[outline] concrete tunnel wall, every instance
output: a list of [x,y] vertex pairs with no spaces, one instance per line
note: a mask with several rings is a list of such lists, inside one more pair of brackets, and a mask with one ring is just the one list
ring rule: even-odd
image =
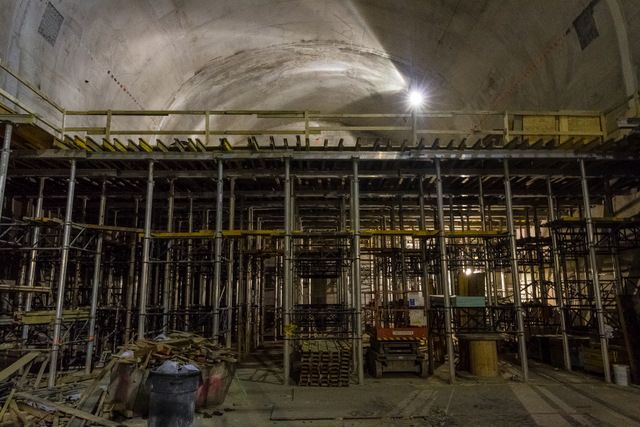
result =
[[[572,22],[591,3],[586,0],[431,1],[257,0],[251,1],[101,0],[4,0],[0,13],[0,59],[67,109],[308,109],[326,111],[403,111],[403,93],[413,80],[426,87],[432,109],[604,109],[621,101],[625,95],[614,24],[606,0],[595,2],[592,9],[599,36],[582,51]],[[640,0],[620,0],[629,35],[640,31]],[[63,19],[54,40],[47,40],[37,31],[52,5]],[[636,76],[640,54],[640,38],[628,37]],[[21,98],[27,97],[10,78],[1,80],[2,88]],[[158,127],[171,124],[157,121]]]

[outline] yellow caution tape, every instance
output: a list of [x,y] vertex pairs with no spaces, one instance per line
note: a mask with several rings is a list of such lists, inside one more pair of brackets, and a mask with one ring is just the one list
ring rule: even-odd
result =
[[298,327],[296,324],[286,324],[284,328],[284,332],[285,336],[289,337],[294,336]]

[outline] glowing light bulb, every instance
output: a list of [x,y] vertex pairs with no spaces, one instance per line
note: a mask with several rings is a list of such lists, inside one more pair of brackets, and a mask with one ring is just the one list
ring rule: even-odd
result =
[[416,109],[422,107],[425,101],[425,96],[420,90],[414,89],[409,92],[408,97],[408,102],[410,107]]

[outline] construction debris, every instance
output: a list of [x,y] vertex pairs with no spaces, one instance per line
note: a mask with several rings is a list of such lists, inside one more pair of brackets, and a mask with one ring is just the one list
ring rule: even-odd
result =
[[196,365],[203,375],[197,393],[197,405],[199,409],[210,408],[223,402],[235,371],[236,358],[234,353],[218,344],[213,340],[187,333],[175,333],[160,336],[153,340],[141,340],[125,346],[104,365],[88,374],[83,371],[68,372],[57,379],[55,389],[46,389],[46,381],[41,381],[49,362],[47,352],[32,351],[24,354],[0,372],[0,427],[53,426],[83,427],[89,425],[118,426],[120,421],[136,416],[146,416],[148,411],[149,390],[146,383],[150,371],[168,360]]

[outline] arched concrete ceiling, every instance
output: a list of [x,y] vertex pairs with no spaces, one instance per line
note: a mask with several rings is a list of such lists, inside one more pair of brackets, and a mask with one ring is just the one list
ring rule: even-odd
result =
[[[39,86],[55,100],[70,109],[120,108],[127,109],[201,108],[220,109],[308,109],[326,111],[397,111],[403,108],[402,93],[410,82],[417,81],[428,89],[432,109],[516,109],[603,109],[621,100],[624,95],[616,36],[607,6],[602,0],[593,6],[599,36],[583,51],[571,23],[589,4],[589,0],[442,0],[438,1],[338,0],[49,0],[64,19],[55,43],[49,43],[38,31],[48,0],[4,0],[0,15],[0,24],[7,30],[0,32],[0,54],[2,61]],[[620,0],[626,14],[629,35],[640,31],[640,0]],[[635,69],[640,53],[640,39],[630,37]],[[4,88],[15,92],[11,81],[4,81]]]

